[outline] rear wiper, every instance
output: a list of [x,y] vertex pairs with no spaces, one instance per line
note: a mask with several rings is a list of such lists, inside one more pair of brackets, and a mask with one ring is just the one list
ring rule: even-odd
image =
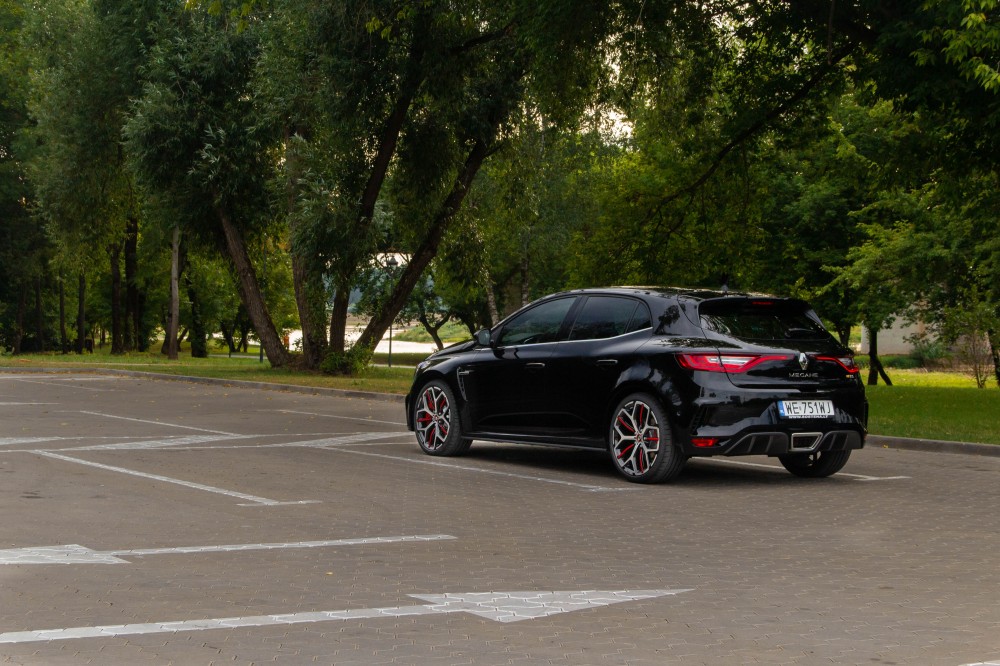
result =
[[815,337],[819,334],[816,330],[807,328],[801,328],[793,327],[785,330],[784,335],[786,339]]

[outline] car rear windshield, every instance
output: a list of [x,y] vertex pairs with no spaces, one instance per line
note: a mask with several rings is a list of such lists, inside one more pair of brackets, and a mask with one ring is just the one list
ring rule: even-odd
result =
[[829,335],[817,317],[804,302],[766,299],[728,299],[703,302],[698,309],[703,329],[739,339],[749,340],[827,339]]

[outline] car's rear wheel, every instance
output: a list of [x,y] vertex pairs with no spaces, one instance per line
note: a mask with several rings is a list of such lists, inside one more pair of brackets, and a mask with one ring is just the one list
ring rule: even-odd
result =
[[779,456],[779,460],[788,471],[797,476],[809,478],[820,478],[830,476],[841,470],[849,460],[851,450],[845,451],[833,451],[806,453],[790,454]]
[[423,387],[416,402],[413,419],[413,425],[418,443],[423,451],[429,455],[442,456],[458,455],[467,451],[471,444],[471,440],[462,436],[462,429],[454,395],[448,385],[440,380],[433,380]]
[[666,481],[677,476],[683,467],[686,459],[674,442],[668,420],[657,400],[650,395],[638,393],[627,396],[613,410],[609,433],[609,448],[612,459],[618,471],[628,480],[640,483],[654,483]]

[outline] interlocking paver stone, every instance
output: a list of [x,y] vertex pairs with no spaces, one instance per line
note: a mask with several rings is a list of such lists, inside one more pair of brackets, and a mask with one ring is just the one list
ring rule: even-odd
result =
[[[86,387],[72,375],[21,377],[0,373],[0,403],[39,401],[47,406],[0,407],[0,525],[0,635],[0,663],[23,664],[300,664],[859,664],[997,664],[1000,659],[1000,459],[871,448],[856,453],[842,475],[819,481],[796,479],[782,470],[695,461],[671,486],[639,487],[619,480],[603,454],[479,443],[461,460],[436,459],[430,466],[403,428],[400,402],[350,399],[129,378],[88,376]],[[691,592],[598,606],[583,591],[605,591],[595,598],[616,602],[615,590],[682,590]],[[46,555],[66,558],[63,564],[35,564]],[[421,540],[419,535],[450,535],[449,540]],[[118,627],[94,638],[93,627]],[[246,496],[279,503],[247,502]]]

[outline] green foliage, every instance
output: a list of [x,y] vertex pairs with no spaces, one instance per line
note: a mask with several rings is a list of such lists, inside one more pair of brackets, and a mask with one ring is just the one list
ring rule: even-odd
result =
[[925,47],[915,52],[918,63],[927,65],[934,64],[941,55],[946,62],[957,67],[961,75],[976,82],[989,92],[1000,93],[1000,74],[997,57],[1000,52],[1000,26],[997,22],[999,6],[997,0],[963,0],[959,2],[944,0],[928,0],[920,7],[924,12],[933,13],[938,19],[934,26],[919,33]]
[[[447,322],[439,331],[439,336],[445,344],[456,343],[471,339],[471,335],[467,327],[460,323],[456,322]],[[434,341],[424,327],[417,327],[399,332],[394,335],[394,340],[419,343],[430,343]]]
[[983,388],[993,372],[988,333],[1000,330],[1000,311],[995,303],[986,300],[976,284],[966,289],[961,290],[955,304],[944,309],[941,330],[942,339],[953,343],[956,347],[959,360],[965,365],[976,382],[977,388]]
[[331,375],[343,375],[358,376],[366,371],[373,355],[373,350],[359,345],[353,345],[342,352],[328,351],[321,365],[320,369],[323,373]]

